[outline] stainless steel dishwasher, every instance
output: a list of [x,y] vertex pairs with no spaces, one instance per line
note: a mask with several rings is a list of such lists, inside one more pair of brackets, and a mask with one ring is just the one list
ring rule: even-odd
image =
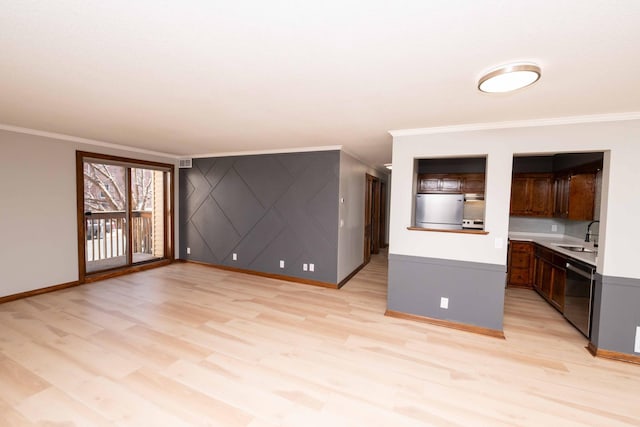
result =
[[566,280],[565,287],[564,316],[588,338],[590,338],[592,309],[592,296],[594,283],[595,267],[590,265],[570,258],[566,265]]

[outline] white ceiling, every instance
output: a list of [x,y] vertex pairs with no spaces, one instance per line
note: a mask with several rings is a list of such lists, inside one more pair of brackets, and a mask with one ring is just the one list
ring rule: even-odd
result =
[[[545,0],[536,2],[515,0],[314,1],[110,0],[0,0],[0,123],[92,139],[178,155],[340,145],[375,167],[391,160],[391,129],[416,128],[461,124],[640,111],[640,0]],[[537,84],[512,94],[488,95],[476,91],[477,80],[483,72],[498,65],[520,60],[537,62],[544,72]]]

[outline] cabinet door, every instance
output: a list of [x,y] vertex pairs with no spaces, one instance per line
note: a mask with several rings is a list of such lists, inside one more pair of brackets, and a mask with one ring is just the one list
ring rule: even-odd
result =
[[529,185],[529,179],[527,178],[513,177],[512,182],[510,208],[510,215],[527,215],[530,196]]
[[552,274],[551,291],[551,302],[561,311],[563,311],[564,307],[565,281],[566,281],[566,270],[555,266],[554,265]]
[[479,193],[484,194],[485,190],[485,174],[467,174],[463,176],[461,184],[461,191],[464,193]]
[[531,185],[530,183],[531,192],[530,201],[531,199],[530,211],[530,215],[537,216],[551,216],[551,201],[552,185],[550,177],[541,177],[537,178],[531,178]]
[[461,182],[459,177],[452,176],[450,177],[445,177],[441,179],[441,191],[449,193],[459,193],[461,190]]
[[541,283],[541,291],[542,295],[549,299],[550,299],[551,295],[552,277],[553,268],[551,264],[541,259],[542,266]]
[[595,174],[591,173],[585,173],[583,174],[577,174],[572,176],[569,182],[568,195],[568,211],[567,215],[568,219],[577,220],[593,220],[595,196]]
[[533,270],[533,246],[531,243],[523,242],[510,242],[509,246],[508,267],[508,282],[509,286],[532,288]]
[[419,192],[423,193],[434,192],[438,192],[439,190],[440,179],[426,176],[419,176]]
[[553,217],[566,218],[568,213],[568,204],[569,182],[569,177],[565,175],[554,178],[554,196]]
[[543,267],[543,260],[537,257],[536,257],[534,261],[534,270],[535,268],[534,279],[533,284],[535,289],[539,292],[542,292]]
[[569,214],[569,175],[563,175],[555,178],[553,186],[553,216],[557,218],[566,218]]

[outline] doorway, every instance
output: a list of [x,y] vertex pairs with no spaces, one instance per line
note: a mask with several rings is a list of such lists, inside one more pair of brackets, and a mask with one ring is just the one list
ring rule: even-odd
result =
[[386,197],[381,193],[386,186],[380,179],[366,173],[365,202],[364,235],[364,258],[363,263],[366,264],[370,261],[372,254],[378,254],[381,247],[384,247],[384,238],[386,215],[384,214]]
[[78,217],[78,239],[80,280],[134,270],[144,265],[171,260],[173,198],[171,188],[173,180],[173,165],[81,152],[77,152]]

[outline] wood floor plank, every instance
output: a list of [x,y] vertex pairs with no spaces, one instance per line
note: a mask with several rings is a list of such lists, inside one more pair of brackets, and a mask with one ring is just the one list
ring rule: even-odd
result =
[[402,319],[386,317],[386,256],[378,255],[340,290],[323,288],[238,273],[190,263],[180,263],[0,305],[0,426],[154,426],[171,425],[252,427],[297,426],[544,426],[640,426],[640,366],[595,358],[584,349],[588,341],[532,290],[507,288],[505,296],[504,340]]

